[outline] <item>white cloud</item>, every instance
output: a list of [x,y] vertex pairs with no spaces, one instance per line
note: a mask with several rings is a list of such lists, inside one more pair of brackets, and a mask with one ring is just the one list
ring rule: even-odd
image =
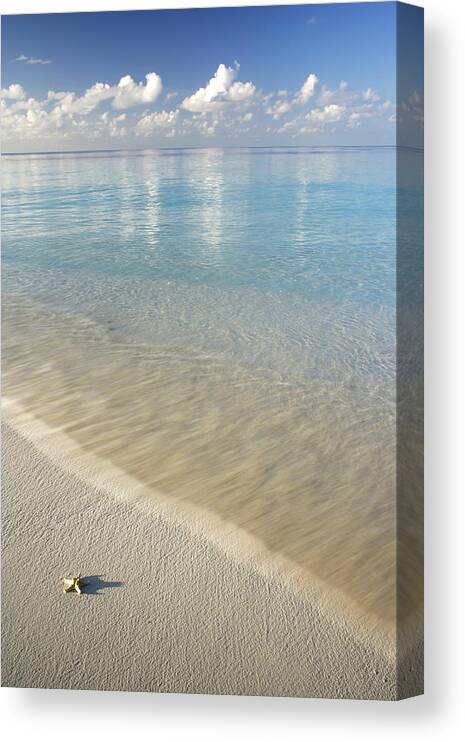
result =
[[[98,122],[90,133],[91,138],[98,138],[107,135],[113,138],[124,138],[128,132],[127,127],[120,125],[127,121],[127,115],[123,113],[117,116],[111,116],[109,110],[100,115]],[[85,126],[86,122],[81,122],[78,123]]]
[[282,100],[288,96],[288,90],[280,90],[272,96],[263,96],[261,100],[265,103],[277,96],[279,99],[274,101],[266,108],[266,112],[276,120],[289,113],[294,106],[301,106],[306,104],[314,94],[316,86],[318,82],[318,78],[315,73],[310,73],[299,90],[295,95],[292,101]]
[[23,88],[20,84],[10,84],[9,88],[2,88],[0,97],[4,99],[9,99],[19,101],[17,100],[22,100],[27,96]]
[[61,100],[67,96],[68,95],[70,95],[70,93],[64,91],[60,91],[58,92],[50,90],[47,94],[47,99],[48,101],[55,100]]
[[314,127],[310,127],[304,126],[299,129],[299,133],[302,134],[312,134],[319,133],[320,129]]
[[367,111],[359,110],[360,111],[355,111],[350,114],[348,118],[348,124],[347,124],[349,128],[353,128],[360,125],[361,121],[367,118],[371,118],[375,116],[375,112],[371,111]]
[[192,112],[200,112],[210,110],[215,107],[218,97],[224,97],[232,84],[237,74],[237,71],[221,63],[214,75],[209,81],[205,87],[199,89],[192,95],[186,98],[181,104],[183,108]]
[[233,102],[238,102],[249,99],[254,95],[255,91],[255,86],[252,82],[247,82],[243,83],[238,81],[234,83],[227,92],[227,99]]
[[298,116],[297,118],[289,120],[283,123],[282,126],[275,130],[277,134],[278,133],[283,133],[288,131],[291,129],[295,128],[298,124],[300,120]]
[[199,128],[200,132],[206,136],[213,136],[217,128],[219,122],[216,120],[212,121],[214,122],[204,121],[200,124],[198,128]]
[[87,89],[83,95],[77,98],[75,92],[56,93],[53,91],[48,91],[48,100],[58,100],[58,103],[54,110],[58,113],[67,114],[87,114],[94,110],[98,104],[107,99],[114,97],[115,93],[114,87],[110,86],[109,84],[97,82],[91,88]]
[[151,103],[158,97],[162,88],[161,78],[155,73],[148,73],[145,83],[135,83],[130,76],[122,77],[118,85],[99,82],[95,83],[80,96],[73,91],[48,91],[46,98],[42,100],[31,98],[26,99],[26,93],[20,85],[14,84],[2,91],[1,111],[3,120],[2,127],[5,141],[40,143],[54,142],[58,143],[75,142],[79,144],[85,141],[102,141],[108,137],[125,137],[129,134],[134,135],[136,130],[133,119],[128,121],[125,112],[113,117],[108,110],[97,117],[93,115],[94,110],[105,100],[112,104],[113,108],[120,110],[144,103]]
[[341,80],[337,89],[332,90],[326,85],[322,86],[318,99],[319,104],[322,105],[337,101],[341,103],[342,101],[347,102],[353,94],[349,91],[349,87],[347,81]]
[[146,74],[146,83],[135,83],[130,74],[122,77],[117,86],[98,82],[86,90],[82,96],[76,97],[75,92],[57,93],[49,90],[48,99],[60,101],[57,108],[61,113],[70,114],[86,114],[90,112],[103,101],[112,99],[112,104],[115,109],[125,109],[141,104],[154,102],[160,94],[162,89],[162,80],[155,72]]
[[214,75],[208,82],[205,87],[200,88],[192,95],[184,99],[181,105],[184,109],[194,113],[201,113],[215,110],[225,102],[241,102],[251,98],[254,94],[256,89],[254,84],[250,82],[234,82],[238,72],[239,66],[236,62],[235,68],[228,67],[221,63]]
[[43,65],[51,64],[51,60],[47,59],[37,58],[33,57],[29,57],[23,54],[21,54],[16,57],[16,61],[25,62],[26,64],[30,64],[32,65],[36,64]]
[[[125,146],[135,145],[142,138],[152,134],[162,137],[183,138],[194,144],[199,138],[215,136],[226,142],[253,132],[256,142],[261,142],[259,132],[292,137],[323,132],[332,133],[365,125],[365,121],[379,119],[386,127],[395,107],[391,101],[380,99],[373,88],[354,92],[343,79],[333,91],[325,85],[317,86],[318,79],[315,73],[309,74],[299,90],[293,93],[283,89],[272,92],[257,91],[254,83],[238,81],[239,65],[229,67],[221,63],[214,75],[205,85],[177,105],[173,102],[174,110],[154,110],[151,104],[157,101],[162,91],[162,81],[156,72],[148,73],[142,82],[135,82],[130,75],[123,76],[117,84],[97,82],[82,93],[50,90],[42,101],[29,97],[17,82],[2,90],[1,114],[5,146],[18,149],[33,148],[66,148],[111,143],[114,138],[127,139]],[[419,119],[422,114],[422,97],[414,91],[399,107],[399,116]],[[278,123],[268,129],[263,119],[266,113]],[[163,99],[175,99],[176,91],[170,91]],[[123,111],[139,105],[141,109],[136,113]]]
[[118,84],[118,88],[112,104],[114,108],[119,109],[127,108],[144,103],[152,103],[157,99],[162,90],[162,81],[159,75],[154,72],[146,74],[146,84],[141,83],[135,83],[131,76],[127,75],[122,78]]
[[315,90],[316,85],[318,82],[318,78],[315,73],[310,73],[296,96],[296,102],[300,105],[305,105],[308,101],[313,95]]
[[363,91],[362,95],[364,100],[370,102],[375,102],[379,100],[379,97],[375,91],[375,90],[370,87]]
[[320,122],[334,122],[339,121],[342,117],[345,111],[345,107],[340,105],[334,104],[328,104],[322,109],[313,109],[306,117],[313,121]]
[[136,128],[136,134],[146,136],[150,135],[155,130],[158,128],[172,128],[176,122],[179,114],[179,110],[169,111],[162,110],[162,111],[144,115],[137,123]]
[[266,109],[266,113],[272,115],[275,120],[279,119],[282,116],[290,111],[292,106],[289,102],[281,100],[277,100],[270,106]]

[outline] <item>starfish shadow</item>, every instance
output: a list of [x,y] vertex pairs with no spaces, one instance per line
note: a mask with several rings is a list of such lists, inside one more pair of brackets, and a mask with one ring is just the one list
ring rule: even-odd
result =
[[103,590],[121,587],[125,584],[120,581],[106,581],[103,579],[104,575],[90,575],[82,578],[83,582],[82,590],[84,594],[91,595],[99,595]]

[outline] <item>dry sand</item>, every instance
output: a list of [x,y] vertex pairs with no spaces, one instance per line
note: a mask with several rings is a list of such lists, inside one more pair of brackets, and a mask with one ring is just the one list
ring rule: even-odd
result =
[[[396,672],[395,653],[388,651],[385,639],[378,642],[352,617],[335,611],[321,586],[303,590],[299,575],[230,526],[159,498],[149,498],[126,477],[114,471],[111,479],[98,472],[89,456],[80,458],[62,436],[18,413],[12,406],[6,416],[3,433],[2,682],[4,686],[345,698],[391,699],[414,694],[421,686],[419,663],[406,660]],[[83,595],[62,594],[60,577],[79,570],[89,581]]]

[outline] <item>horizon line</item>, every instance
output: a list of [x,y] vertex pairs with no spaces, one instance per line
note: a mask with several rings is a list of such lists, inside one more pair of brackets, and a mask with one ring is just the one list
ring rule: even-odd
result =
[[366,145],[353,145],[349,144],[343,145],[334,144],[318,145],[294,145],[211,145],[207,146],[197,145],[187,145],[174,147],[116,148],[82,149],[64,150],[46,150],[30,151],[8,152],[0,152],[1,156],[41,155],[80,154],[123,152],[141,152],[162,151],[185,150],[211,150],[264,149],[325,149],[329,148],[336,149],[407,149],[421,151],[425,148],[412,145],[386,144]]

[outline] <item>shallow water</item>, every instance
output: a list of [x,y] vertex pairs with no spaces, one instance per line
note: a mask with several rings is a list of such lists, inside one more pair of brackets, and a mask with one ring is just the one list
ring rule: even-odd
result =
[[[395,615],[396,538],[396,352],[395,150],[390,148],[299,150],[214,150],[3,157],[4,384],[6,392],[49,423],[61,427],[79,443],[166,494],[193,502],[244,528],[271,548],[340,590],[369,612],[391,623]],[[404,610],[410,612],[415,595]]]

